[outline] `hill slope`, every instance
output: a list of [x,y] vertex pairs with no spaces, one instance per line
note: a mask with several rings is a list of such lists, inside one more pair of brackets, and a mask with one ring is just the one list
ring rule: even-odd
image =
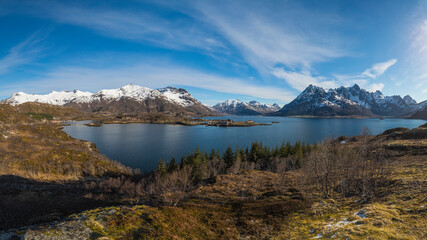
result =
[[[89,142],[72,138],[67,134],[61,130],[59,125],[41,122],[39,118],[20,112],[14,107],[7,104],[0,104],[0,174],[9,174],[36,180],[54,180],[77,179],[87,176],[101,176],[105,174],[113,174],[132,173],[132,170],[116,162],[111,161],[99,153],[95,145]],[[52,110],[52,105],[41,105],[37,104],[38,107],[47,107],[52,111],[52,115],[67,108],[61,108],[57,111]],[[21,109],[27,109],[28,105],[23,105]],[[29,108],[34,110],[34,106]]]
[[410,117],[410,118],[415,119],[422,119],[427,120],[427,106],[417,111],[413,114]]

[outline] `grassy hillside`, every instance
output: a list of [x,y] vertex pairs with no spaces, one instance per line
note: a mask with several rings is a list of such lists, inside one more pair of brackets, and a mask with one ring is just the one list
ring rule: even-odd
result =
[[427,125],[411,130],[402,128],[392,129],[377,136],[371,136],[366,132],[358,137],[332,139],[319,145],[309,147],[302,145],[289,146],[285,145],[272,151],[256,144],[246,153],[242,150],[208,154],[197,151],[186,158],[181,165],[160,163],[157,173],[141,178],[112,178],[105,181],[92,182],[88,188],[92,190],[90,197],[103,200],[113,198],[125,205],[95,209],[72,215],[66,220],[34,228],[26,228],[8,234],[24,235],[29,238],[43,237],[53,239],[77,238],[104,239],[314,239],[425,239],[427,235],[426,197],[427,187]]
[[396,174],[392,179],[393,183],[382,196],[369,202],[362,202],[360,198],[354,197],[330,199],[304,197],[297,189],[290,188],[278,193],[276,184],[279,178],[279,174],[260,171],[248,171],[236,174],[221,175],[214,184],[202,187],[193,192],[190,198],[178,207],[151,207],[143,205],[110,207],[96,209],[71,216],[68,221],[27,232],[27,236],[68,236],[96,239],[100,237],[112,239],[282,239],[425,239],[427,223],[425,206],[426,168],[425,158],[412,157],[393,165],[393,169]]
[[18,112],[23,113],[29,116],[39,120],[43,119],[52,120],[53,118],[61,120],[82,120],[90,118],[90,114],[82,112],[74,108],[69,107],[52,105],[43,103],[28,102],[16,106],[15,108]]
[[29,109],[34,113],[43,113],[50,114],[54,116],[70,116],[77,113],[72,110],[65,108],[41,104],[29,105],[20,105],[17,109],[5,104],[0,104],[0,174],[6,174],[28,178],[36,180],[63,180],[78,179],[87,176],[99,176],[111,174],[119,174],[132,172],[131,170],[116,162],[111,161],[99,153],[96,147],[93,143],[75,139],[71,137],[60,129],[59,125],[42,122],[43,118],[33,117],[41,115],[27,114]]
[[[53,116],[57,118],[68,119],[77,117],[79,113],[72,109],[41,104],[25,104],[15,107],[5,104],[0,104],[0,230],[55,220],[70,214],[88,209],[107,205],[111,203],[85,197],[88,192],[84,182],[103,179],[114,176],[126,176],[134,174],[133,170],[109,159],[99,153],[95,145],[89,142],[75,139],[62,131],[60,125],[51,123],[41,116]],[[28,114],[30,110],[33,114]]]

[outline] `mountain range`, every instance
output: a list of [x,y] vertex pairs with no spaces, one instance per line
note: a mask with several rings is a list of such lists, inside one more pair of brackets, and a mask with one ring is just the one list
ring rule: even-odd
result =
[[2,101],[12,105],[16,105],[28,102],[38,102],[73,107],[86,112],[106,112],[115,114],[128,113],[136,114],[153,113],[167,113],[185,115],[205,116],[220,113],[240,115],[298,116],[308,115],[313,116],[359,116],[376,117],[380,116],[420,118],[426,119],[427,101],[418,103],[408,95],[402,98],[398,95],[390,96],[384,96],[381,91],[372,92],[362,89],[356,84],[351,87],[343,87],[327,89],[321,87],[310,85],[298,96],[291,102],[281,108],[276,104],[262,104],[256,101],[245,102],[238,100],[229,100],[217,104],[212,107],[205,106],[184,89],[171,87],[155,89],[130,84],[117,89],[109,89],[101,90],[95,93],[79,91],[80,90],[53,92],[45,95],[29,94],[21,92],[15,93],[9,98]]
[[372,92],[362,89],[356,84],[351,87],[341,87],[333,89],[325,89],[321,87],[310,85],[296,98],[277,112],[271,114],[277,116],[293,116],[300,115],[323,116],[390,116],[395,117],[408,115],[420,109],[427,104],[427,102],[417,104],[417,102],[409,96],[401,97],[397,95],[393,96],[384,96],[381,91]]
[[15,106],[27,102],[38,102],[56,105],[68,106],[76,108],[86,112],[108,112],[117,114],[124,113],[155,113],[164,112],[201,115],[211,115],[216,113],[212,109],[202,104],[193,97],[184,89],[180,88],[168,87],[157,90],[130,84],[117,89],[111,89],[101,90],[95,93],[78,91],[80,90],[58,92],[54,91],[45,95],[28,94],[21,92],[16,93],[4,101]]
[[260,115],[269,113],[276,112],[280,110],[280,106],[277,104],[262,104],[256,101],[244,102],[243,102],[239,100],[227,100],[227,101],[214,105],[213,108],[220,113],[232,114],[239,115]]

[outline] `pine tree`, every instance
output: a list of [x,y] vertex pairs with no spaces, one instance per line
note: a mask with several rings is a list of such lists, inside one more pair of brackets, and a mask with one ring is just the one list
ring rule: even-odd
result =
[[223,155],[223,159],[225,163],[227,168],[231,167],[234,163],[234,157],[233,150],[231,146],[229,146],[226,150]]
[[161,175],[164,176],[167,170],[167,168],[166,163],[160,158],[157,168],[157,172]]
[[301,163],[303,156],[303,148],[301,147],[300,146],[297,150],[296,157],[296,161],[294,166],[292,166],[296,169],[300,168],[301,167]]
[[216,158],[217,158],[217,154],[215,150],[213,149],[212,149],[210,154],[209,159],[212,160]]
[[240,150],[240,156],[242,161],[246,161],[246,154],[243,148]]
[[255,143],[252,143],[249,154],[249,161],[253,162],[257,162],[260,156],[260,154],[258,148],[259,144],[257,142],[253,142]]
[[167,169],[168,172],[172,172],[176,170],[178,167],[178,165],[175,158],[173,156],[171,160],[168,164]]

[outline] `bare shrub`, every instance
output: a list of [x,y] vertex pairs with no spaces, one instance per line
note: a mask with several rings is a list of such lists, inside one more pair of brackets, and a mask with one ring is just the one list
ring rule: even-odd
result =
[[336,181],[335,176],[332,172],[336,169],[337,163],[337,159],[333,154],[337,152],[334,145],[331,140],[329,140],[324,142],[318,147],[317,151],[313,151],[312,153],[307,156],[306,161],[307,163],[304,169],[305,171],[305,176],[311,178],[316,186],[320,191],[324,197],[329,198],[335,181]]
[[330,140],[325,142],[318,146],[317,150],[312,152],[306,157],[303,169],[303,177],[316,187],[323,197],[327,198],[331,197],[333,193],[338,193],[347,196],[360,196],[369,199],[378,194],[379,187],[383,186],[389,175],[389,164],[384,149],[379,146],[370,146],[370,136],[368,131],[364,129],[364,133],[356,147],[349,147]]
[[255,168],[255,163],[253,162],[247,161],[243,161],[241,164],[241,169],[244,170],[254,170]]
[[194,182],[192,171],[192,167],[188,166],[184,166],[184,167],[164,176],[157,176],[156,181],[156,185],[159,189],[155,189],[158,193],[162,200],[164,204],[168,205],[172,205],[174,206],[178,204],[182,199],[184,199],[187,194],[193,187],[193,180]]
[[226,165],[222,159],[215,157],[214,158],[210,160],[207,164],[208,168],[210,171],[210,177],[216,176],[222,174],[226,172]]
[[233,164],[227,171],[229,173],[235,174],[239,173],[242,161],[240,155],[237,155],[236,159]]

